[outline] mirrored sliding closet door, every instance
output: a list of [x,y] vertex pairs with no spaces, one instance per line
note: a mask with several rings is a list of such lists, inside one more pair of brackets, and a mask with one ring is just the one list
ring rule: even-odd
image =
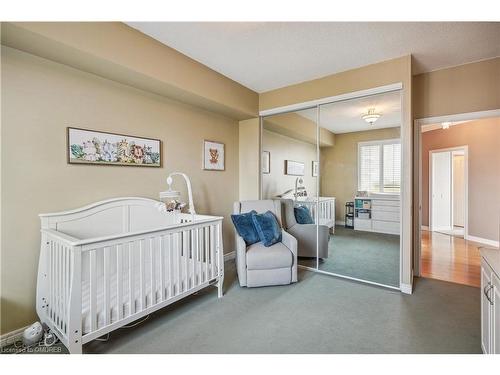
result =
[[[319,270],[337,275],[391,287],[400,288],[400,196],[401,174],[401,144],[400,140],[401,108],[400,91],[386,93],[321,105],[319,110],[321,179],[319,206],[319,225],[326,224],[330,230],[330,235],[327,241],[321,240],[317,243],[320,249],[327,248],[324,252],[327,256],[320,257]],[[330,226],[330,211],[333,216],[334,226]]]
[[316,199],[319,188],[318,180],[319,171],[318,166],[317,125],[318,107],[264,117],[262,123],[262,199],[281,199],[282,221],[284,229],[298,240],[298,264],[305,267],[316,269],[318,264],[317,257],[318,248],[316,218],[317,212]]

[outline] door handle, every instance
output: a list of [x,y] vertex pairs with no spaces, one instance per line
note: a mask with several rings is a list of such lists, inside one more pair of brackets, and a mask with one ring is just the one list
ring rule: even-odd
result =
[[493,287],[493,286],[489,281],[487,285],[483,288],[483,293],[489,302],[491,306],[492,304],[493,306],[493,301],[491,300],[489,296],[489,292]]
[[489,302],[490,300],[490,305],[494,305],[494,303],[493,299],[489,297],[489,292],[494,290],[494,286],[495,287],[492,283],[490,286],[490,287],[487,292],[488,298]]

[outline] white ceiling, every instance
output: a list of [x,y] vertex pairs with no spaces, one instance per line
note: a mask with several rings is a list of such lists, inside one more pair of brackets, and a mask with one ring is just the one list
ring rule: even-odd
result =
[[[397,91],[388,93],[380,94],[358,99],[354,99],[325,105],[320,107],[320,126],[329,130],[337,134],[362,131],[394,127],[399,127],[401,122],[400,99],[400,93]],[[361,118],[370,108],[375,108],[376,112],[382,115],[372,126]],[[300,115],[316,122],[316,109],[310,109],[297,112]]]
[[234,22],[130,22],[129,25],[251,89],[259,93],[397,57],[412,53],[415,59],[414,74],[500,56],[500,22],[483,23],[479,22],[396,22],[392,23],[384,22]]

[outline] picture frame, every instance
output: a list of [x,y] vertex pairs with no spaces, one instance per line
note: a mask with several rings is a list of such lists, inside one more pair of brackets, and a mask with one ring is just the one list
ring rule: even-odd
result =
[[285,173],[286,175],[299,176],[304,176],[305,166],[304,162],[299,162],[291,160],[285,160]]
[[208,140],[203,140],[203,169],[211,171],[225,171],[225,144],[220,142]]
[[319,162],[317,161],[312,161],[312,177],[318,177],[319,175]]
[[263,151],[262,154],[262,173],[265,174],[270,174],[270,152],[268,151]]
[[67,143],[66,147],[67,159],[68,164],[96,165],[117,166],[152,167],[162,167],[162,143],[160,139],[157,139],[90,129],[71,127],[67,127]]

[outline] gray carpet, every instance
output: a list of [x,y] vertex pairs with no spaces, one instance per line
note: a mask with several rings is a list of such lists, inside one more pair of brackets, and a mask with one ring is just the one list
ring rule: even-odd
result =
[[113,332],[107,342],[92,342],[84,346],[84,353],[480,353],[480,290],[476,288],[429,279],[418,279],[414,295],[404,295],[398,292],[306,271],[299,271],[299,283],[289,286],[258,288],[240,288],[237,283],[234,264],[226,262],[225,296],[218,300],[216,288],[210,288],[151,315],[149,319],[137,327]]
[[[340,226],[336,226],[335,230],[335,234],[330,237],[329,246],[329,258],[320,261],[319,269],[325,271],[391,286],[399,287],[400,238],[396,235],[358,231]],[[315,259],[304,259],[300,258],[299,264],[315,268],[316,264]]]

